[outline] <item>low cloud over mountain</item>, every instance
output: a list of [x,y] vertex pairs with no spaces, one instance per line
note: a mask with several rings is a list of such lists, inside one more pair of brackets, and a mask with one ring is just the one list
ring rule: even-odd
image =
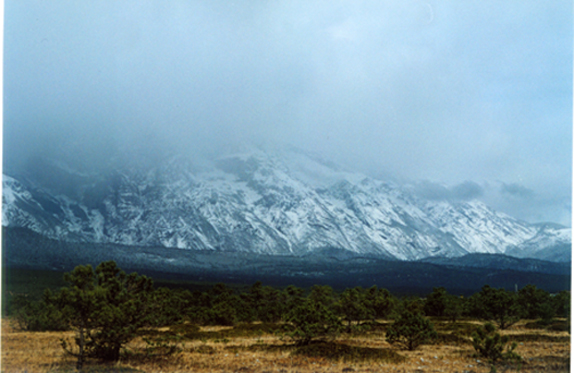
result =
[[181,156],[164,158],[154,167],[135,165],[118,167],[102,173],[78,170],[59,162],[46,161],[20,175],[4,176],[2,225],[10,227],[24,227],[51,238],[67,241],[115,244],[200,250],[261,253],[273,255],[300,255],[334,249],[392,259],[409,260],[433,256],[455,257],[470,253],[511,253],[521,256],[568,260],[561,252],[570,248],[570,229],[555,225],[538,226],[521,221],[494,210],[475,198],[483,195],[480,185],[469,182],[450,188],[427,182],[405,187],[349,171],[301,151],[287,150],[275,153],[250,149],[198,163]]

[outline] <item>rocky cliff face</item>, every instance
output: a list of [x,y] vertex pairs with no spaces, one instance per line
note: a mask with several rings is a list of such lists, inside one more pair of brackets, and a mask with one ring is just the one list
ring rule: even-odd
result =
[[41,171],[20,175],[3,175],[3,201],[2,222],[4,226],[28,228],[45,236],[59,240],[189,249],[262,253],[274,255],[300,255],[328,249],[342,249],[350,252],[403,260],[410,260],[433,256],[455,257],[470,253],[510,253],[517,256],[541,256],[552,247],[570,245],[570,229],[527,224],[492,210],[479,201],[453,202],[422,200],[406,188],[350,173],[343,172],[331,165],[303,154],[272,156],[260,151],[251,151],[225,157],[199,166],[185,159],[175,157],[153,168],[123,167],[104,173],[82,173],[48,161],[38,167]]

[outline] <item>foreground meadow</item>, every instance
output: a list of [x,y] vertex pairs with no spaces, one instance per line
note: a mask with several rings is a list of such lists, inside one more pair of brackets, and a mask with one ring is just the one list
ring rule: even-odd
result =
[[[516,351],[523,358],[522,362],[510,365],[499,364],[493,367],[477,355],[471,343],[470,334],[478,322],[469,320],[455,323],[435,321],[439,337],[431,344],[423,345],[413,351],[404,350],[385,341],[385,329],[388,324],[381,322],[350,334],[341,334],[335,340],[315,343],[303,348],[296,346],[278,332],[280,325],[272,324],[241,324],[234,327],[197,327],[187,324],[151,330],[129,343],[119,362],[105,365],[91,359],[83,369],[87,372],[240,372],[244,373],[267,372],[295,373],[328,372],[487,372],[495,371],[519,372],[570,372],[570,334],[564,331],[553,331],[532,327],[532,323],[524,320],[502,332],[518,344]],[[60,342],[62,338],[74,339],[74,332],[22,332],[13,320],[6,318],[2,320],[2,372],[75,372],[75,358],[63,352]],[[179,351],[169,356],[157,353],[161,348],[151,351],[143,339],[154,338],[177,345]]]

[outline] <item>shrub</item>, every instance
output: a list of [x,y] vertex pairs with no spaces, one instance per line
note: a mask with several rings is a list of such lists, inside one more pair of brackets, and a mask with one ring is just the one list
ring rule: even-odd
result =
[[441,287],[438,288],[434,287],[432,293],[427,296],[423,307],[424,309],[424,313],[428,316],[435,316],[439,317],[444,316],[447,305],[448,295],[445,288]]
[[175,290],[171,290],[167,288],[160,288],[153,291],[153,292],[148,299],[149,306],[153,315],[150,319],[150,326],[160,327],[167,326],[183,322],[185,314],[187,302],[186,297],[190,298],[192,294],[187,291]]
[[437,337],[437,334],[432,323],[426,318],[419,313],[413,312],[407,308],[404,308],[401,312],[395,322],[388,327],[386,335],[386,340],[393,345],[397,343],[402,345],[409,350],[414,350],[420,345],[429,341]]
[[446,307],[444,311],[444,315],[453,323],[455,323],[462,316],[463,312],[463,299],[459,297],[452,295],[448,295],[447,300]]
[[571,314],[570,312],[571,304],[571,298],[570,291],[562,291],[553,297],[553,301],[556,314],[557,317],[570,318]]
[[306,345],[316,338],[334,337],[340,332],[342,325],[338,317],[325,306],[321,303],[310,300],[306,300],[288,313],[286,319],[287,323],[291,324],[292,330],[285,333],[297,342],[298,345]]
[[199,303],[199,307],[195,309],[191,318],[204,324],[213,325],[233,326],[238,321],[237,312],[241,307],[246,308],[239,296],[233,294],[233,290],[223,283],[218,283],[211,288],[208,293],[203,293]]
[[367,307],[372,311],[373,318],[386,318],[392,311],[395,305],[395,300],[391,294],[387,289],[378,288],[377,286],[373,286],[367,290],[365,295]]
[[236,311],[234,307],[229,303],[222,301],[213,306],[213,307],[208,313],[209,318],[208,323],[212,325],[229,326],[234,326],[236,319]]
[[496,330],[495,326],[491,323],[487,323],[482,327],[478,327],[472,336],[473,346],[480,356],[489,360],[489,362],[493,364],[501,360],[507,361],[510,360],[521,360],[520,356],[513,351],[516,347],[516,343],[514,342],[508,346],[509,340],[509,336],[501,336]]
[[556,312],[556,308],[552,298],[551,299],[550,294],[543,290],[537,288],[533,285],[527,285],[518,292],[518,303],[522,310],[524,316],[529,319],[541,319],[546,325],[550,324]]
[[15,313],[15,319],[21,329],[28,331],[62,331],[70,329],[67,322],[61,311],[52,304],[47,303],[44,301],[39,301],[37,302],[30,302],[17,310]]
[[315,303],[319,303],[326,307],[330,307],[336,302],[334,290],[330,286],[326,285],[314,285],[311,289],[308,298]]
[[347,332],[351,332],[352,321],[359,321],[373,318],[374,313],[367,305],[366,297],[364,291],[360,288],[351,288],[344,291],[336,304],[336,308],[338,312],[347,322]]
[[284,306],[283,310],[285,314],[287,311],[292,309],[301,303],[304,299],[304,290],[300,288],[293,285],[289,285],[289,286],[285,288],[282,292],[281,297],[281,301]]
[[122,347],[137,335],[137,330],[148,322],[149,309],[147,299],[152,289],[152,283],[150,279],[136,274],[127,275],[117,267],[116,262],[111,261],[101,263],[94,271],[90,265],[77,267],[70,273],[66,273],[64,279],[69,283],[69,287],[62,289],[53,299],[59,306],[66,317],[71,327],[78,333],[75,342],[77,349],[73,349],[66,340],[62,340],[62,347],[69,353],[78,358],[77,369],[81,371],[85,358],[90,357],[108,361],[118,361]]
[[488,321],[493,321],[497,323],[500,329],[505,329],[520,320],[521,314],[521,310],[518,304],[517,295],[504,289],[496,289],[489,286],[485,285],[479,293],[473,295],[469,300],[470,314]]
[[246,297],[248,302],[245,306],[254,312],[257,320],[264,322],[276,322],[280,320],[283,312],[283,307],[284,305],[281,301],[281,293],[280,291],[269,286],[263,286],[259,280],[251,288]]

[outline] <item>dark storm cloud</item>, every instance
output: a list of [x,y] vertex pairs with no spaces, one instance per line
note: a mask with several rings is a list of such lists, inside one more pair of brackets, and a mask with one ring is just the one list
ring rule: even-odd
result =
[[447,191],[454,197],[463,199],[480,197],[479,185],[494,180],[522,184],[540,194],[569,196],[571,175],[572,6],[569,2],[431,1],[263,1],[241,2],[217,1],[108,1],[88,2],[12,0],[5,3],[4,165],[15,168],[32,154],[55,154],[82,164],[100,165],[130,153],[151,158],[166,151],[184,152],[194,157],[207,153],[217,154],[247,143],[268,145],[280,142],[316,152],[333,161],[369,174],[391,175],[398,180],[425,180],[461,186]]

